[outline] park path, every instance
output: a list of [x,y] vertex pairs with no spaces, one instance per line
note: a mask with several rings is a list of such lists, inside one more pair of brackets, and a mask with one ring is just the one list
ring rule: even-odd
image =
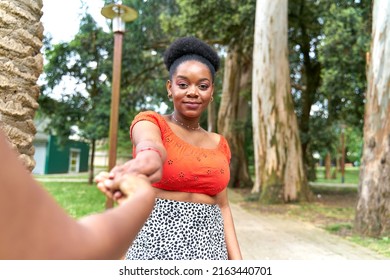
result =
[[364,247],[357,245],[342,238],[331,234],[311,224],[299,221],[291,220],[274,215],[256,215],[244,209],[237,204],[231,202],[231,207],[237,234],[244,260],[351,260],[373,260],[386,259],[385,257]]

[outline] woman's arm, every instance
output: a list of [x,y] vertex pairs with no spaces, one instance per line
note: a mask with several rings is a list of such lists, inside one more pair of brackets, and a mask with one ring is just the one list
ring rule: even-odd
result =
[[161,179],[163,166],[166,156],[166,151],[162,142],[160,128],[155,124],[149,121],[138,121],[132,128],[132,141],[135,148],[135,158],[127,170],[131,172],[135,172],[146,176],[153,182],[157,182]]
[[162,178],[163,164],[166,158],[166,151],[161,139],[161,133],[159,127],[150,121],[139,121],[132,127],[132,141],[135,148],[136,157],[122,165],[114,167],[110,172],[107,179],[104,174],[95,178],[99,188],[103,191],[104,186],[110,186],[112,182],[119,179],[126,174],[140,174],[146,176],[151,183],[159,181]]
[[[100,214],[92,215],[78,221],[70,217],[40,185],[36,182],[18,159],[16,152],[11,149],[2,131],[0,131],[0,153],[1,157],[0,166],[0,259],[116,259],[121,257],[131,243],[149,215],[153,207],[155,196],[153,189],[147,181],[140,178],[134,178],[124,177],[121,183],[120,189],[126,199],[122,202],[120,206]],[[130,196],[129,184],[138,185],[134,194]],[[113,185],[112,189],[118,189],[120,185]]]
[[221,210],[224,221],[225,240],[227,245],[228,257],[229,260],[242,260],[242,257],[235,230],[233,219],[231,211],[229,204],[227,193],[227,189],[216,195],[217,203]]

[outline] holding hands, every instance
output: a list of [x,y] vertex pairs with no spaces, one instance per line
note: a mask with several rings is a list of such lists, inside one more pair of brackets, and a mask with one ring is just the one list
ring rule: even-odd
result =
[[140,174],[136,175],[132,175],[124,173],[118,173],[116,177],[110,173],[106,172],[100,172],[95,178],[97,185],[98,189],[105,194],[108,198],[112,199],[120,204],[131,198],[138,192],[144,190],[149,191],[153,189],[147,177]]
[[110,172],[101,172],[95,177],[95,181],[99,190],[105,194],[109,198],[121,203],[129,197],[140,188],[151,188],[151,183],[158,181],[162,175],[162,168],[161,159],[156,151],[150,150],[144,150],[138,154],[136,158],[128,161],[124,164],[113,168]]

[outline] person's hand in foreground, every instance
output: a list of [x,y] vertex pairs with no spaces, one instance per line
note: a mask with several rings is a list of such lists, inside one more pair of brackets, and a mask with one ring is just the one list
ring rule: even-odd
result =
[[77,221],[69,215],[62,209],[48,192],[44,190],[40,184],[36,182],[18,158],[17,153],[12,150],[2,131],[0,129],[0,179],[0,259],[118,259],[122,257],[142,227],[153,208],[155,200],[155,193],[148,181],[141,178],[128,175],[113,183],[109,190],[112,194],[120,191],[118,199],[121,205],[101,213],[87,216]]

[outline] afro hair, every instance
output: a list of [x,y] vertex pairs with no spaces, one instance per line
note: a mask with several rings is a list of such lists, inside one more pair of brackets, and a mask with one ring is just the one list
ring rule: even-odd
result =
[[209,45],[202,41],[194,37],[182,37],[173,42],[169,48],[168,48],[164,54],[164,62],[168,71],[170,71],[172,65],[175,61],[181,57],[189,55],[196,55],[201,57],[207,60],[213,67],[216,72],[219,68],[220,60],[218,55],[215,50],[212,49]]

